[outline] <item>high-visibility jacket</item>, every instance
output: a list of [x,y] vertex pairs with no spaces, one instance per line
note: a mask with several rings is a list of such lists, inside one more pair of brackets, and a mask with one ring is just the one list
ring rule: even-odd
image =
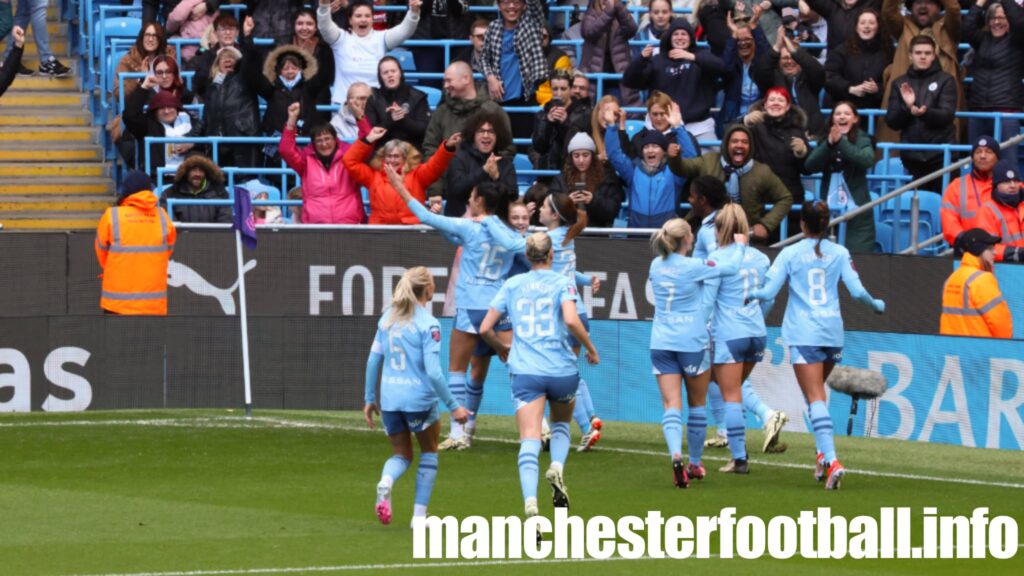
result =
[[127,196],[119,206],[108,208],[99,222],[95,244],[96,255],[103,271],[100,307],[114,313],[130,315],[167,315],[167,268],[176,238],[176,231],[164,209],[159,207],[157,198],[151,191],[143,191]]
[[979,212],[982,206],[991,199],[992,180],[989,175],[981,179],[976,171],[971,173],[952,180],[945,189],[940,210],[941,223],[943,235],[948,244],[952,246],[957,235],[964,231],[978,226]]
[[1024,247],[1024,203],[1020,204],[1015,208],[1009,207],[994,200],[990,200],[984,204],[980,212],[977,226],[994,235],[1001,237],[1001,243],[995,246],[996,261],[1003,261],[1006,246]]
[[940,322],[940,334],[951,335],[1002,338],[1011,338],[1013,330],[1010,310],[1002,295],[996,278],[993,273],[983,270],[980,258],[966,252],[961,261],[961,265],[946,281],[943,291],[943,307]]

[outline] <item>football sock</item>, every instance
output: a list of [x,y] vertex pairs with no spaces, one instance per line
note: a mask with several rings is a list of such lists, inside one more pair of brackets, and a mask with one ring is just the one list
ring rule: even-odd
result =
[[469,422],[475,422],[482,399],[483,391],[483,383],[474,381],[472,378],[468,380],[466,387],[466,399],[465,408],[470,411]]
[[539,439],[525,439],[521,441],[521,445],[518,457],[518,463],[521,487],[524,500],[531,498],[536,499],[538,482],[538,458],[541,447],[541,443]]
[[382,473],[381,482],[391,485],[401,477],[409,467],[410,462],[401,456],[394,455],[385,462]]
[[[465,406],[466,402],[466,374],[463,372],[449,372],[449,377],[448,381],[449,389],[456,402],[460,405]],[[462,437],[463,433],[463,426],[453,419],[451,420],[450,437],[457,439]]]
[[680,409],[673,408],[669,408],[665,410],[662,421],[663,432],[667,445],[670,456],[681,455],[682,447],[682,413]]
[[724,408],[727,431],[730,451],[733,459],[747,459],[745,435],[745,424],[743,414],[743,408],[740,403],[730,402],[726,402]]
[[436,453],[421,453],[416,478],[416,483],[414,503],[418,506],[423,506],[424,510],[429,503],[437,474],[438,468],[438,454]]
[[774,412],[774,410],[764,403],[754,389],[748,380],[743,383],[742,388],[741,387],[743,408],[757,415],[763,423],[767,422]]
[[821,401],[816,401],[811,403],[809,409],[812,426],[818,451],[822,453],[826,462],[831,462],[836,459],[833,432],[834,434],[832,420],[825,403]]
[[570,448],[570,427],[568,422],[553,422],[551,425],[550,453],[552,462],[564,465]]
[[687,435],[689,458],[690,464],[699,464],[701,463],[707,428],[707,419],[706,408],[703,406],[690,406],[687,424]]

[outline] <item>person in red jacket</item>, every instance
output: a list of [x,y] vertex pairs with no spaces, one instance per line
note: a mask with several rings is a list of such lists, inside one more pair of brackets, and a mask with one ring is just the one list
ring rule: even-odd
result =
[[978,226],[993,235],[1001,237],[1001,242],[995,246],[995,262],[1024,263],[1024,204],[1022,200],[1021,175],[1014,159],[1004,159],[997,163],[993,170],[991,199],[981,208]]
[[979,226],[979,210],[990,199],[992,187],[991,177],[993,168],[999,159],[1000,145],[993,137],[985,135],[978,138],[974,141],[972,149],[972,168],[971,173],[952,180],[947,186],[943,195],[940,213],[943,237],[950,246],[954,245],[956,238],[965,230]]
[[335,128],[326,123],[313,127],[309,133],[313,144],[299,150],[296,145],[296,129],[301,107],[297,101],[288,107],[288,117],[280,142],[279,153],[289,167],[296,171],[302,179],[303,206],[301,219],[303,224],[360,224],[366,222],[366,215],[357,186],[343,164],[342,158],[349,148],[349,143],[339,142]]
[[419,221],[411,212],[391,185],[384,168],[389,165],[402,177],[405,186],[412,196],[423,202],[426,198],[426,189],[446,172],[462,135],[458,132],[449,137],[426,163],[421,163],[422,157],[415,147],[403,140],[389,140],[373,155],[375,143],[387,133],[387,128],[373,127],[369,134],[353,143],[342,159],[346,168],[357,183],[367,188],[370,200],[370,224],[389,225],[419,225]]

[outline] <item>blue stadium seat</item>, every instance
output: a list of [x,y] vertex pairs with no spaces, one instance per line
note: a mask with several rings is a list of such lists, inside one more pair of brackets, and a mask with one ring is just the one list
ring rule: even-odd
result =
[[[883,175],[894,176],[902,176],[906,174],[900,158],[889,158],[887,164],[885,159],[877,161],[872,173],[877,176]],[[876,191],[882,189],[884,181],[889,183],[888,190],[894,190],[898,187],[903,184],[903,181],[896,179],[886,181],[880,180],[869,180],[869,190]]]
[[635,135],[645,128],[645,123],[640,120],[627,120],[625,126],[625,130],[631,141],[635,136]]
[[[109,39],[114,38],[137,38],[142,26],[141,19],[137,18],[121,17],[115,17],[95,22],[94,58],[100,58],[103,52],[109,45]],[[108,42],[104,46],[100,41],[101,35]]]
[[427,95],[428,105],[432,110],[438,106],[442,100],[443,94],[441,90],[437,88],[425,86],[417,86],[417,89],[423,92]]
[[533,170],[534,168],[527,154],[516,154],[514,158],[514,164],[517,174],[517,182],[520,189],[520,195],[524,194],[526,190],[533,184],[535,177],[523,174],[523,171],[528,170]]
[[[417,71],[416,63],[413,54],[409,50],[402,48],[395,48],[387,54],[397,59],[403,72],[406,74]],[[418,84],[418,80],[406,78],[406,83],[411,84]]]
[[876,221],[875,226],[876,230],[875,243],[875,253],[890,253],[892,250],[892,237],[893,231],[892,226],[886,223]]
[[[890,250],[898,251],[908,248],[910,244],[911,211],[913,194],[909,192],[896,199],[891,199],[883,204],[879,214],[876,218],[876,223],[882,223],[891,226],[893,244]],[[939,211],[941,203],[941,195],[928,191],[918,191],[919,209],[918,230],[917,241],[921,242],[941,232],[941,219]],[[921,249],[921,254],[938,254],[943,248],[943,244],[936,244]]]

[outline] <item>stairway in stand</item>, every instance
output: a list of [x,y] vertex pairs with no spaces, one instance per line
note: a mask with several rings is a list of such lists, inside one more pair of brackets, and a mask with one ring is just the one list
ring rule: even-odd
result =
[[[37,74],[32,77],[18,77],[0,100],[0,222],[5,230],[53,230],[94,229],[104,209],[112,204],[115,198],[110,164],[104,160],[100,131],[102,127],[94,126],[88,104],[88,95],[81,90],[79,62],[68,54],[68,24],[59,20],[59,10],[51,4],[48,16],[51,49],[60,61],[73,69],[67,77],[53,78]],[[38,72],[40,62],[31,28],[25,42],[23,65]]]

